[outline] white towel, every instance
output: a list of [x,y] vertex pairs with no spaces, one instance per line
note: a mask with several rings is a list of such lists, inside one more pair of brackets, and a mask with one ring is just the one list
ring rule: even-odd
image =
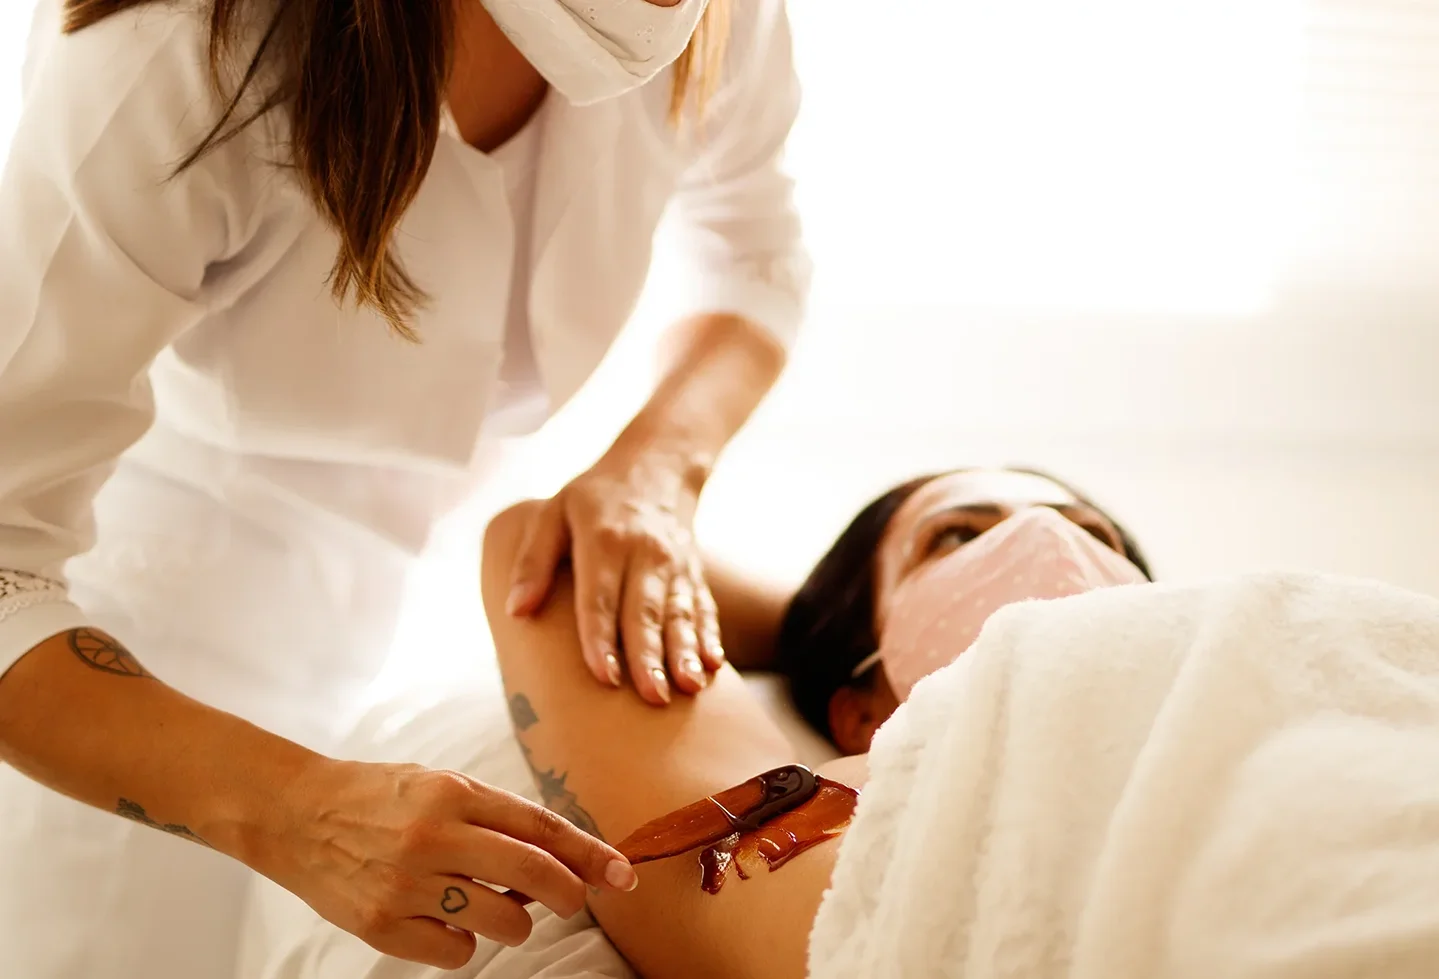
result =
[[960,661],[927,679],[875,739],[871,777],[812,933],[810,974],[818,979],[1039,977],[1221,979],[1439,976],[1439,602],[1369,582],[1270,574],[1200,587],[1131,586],[1003,610]]

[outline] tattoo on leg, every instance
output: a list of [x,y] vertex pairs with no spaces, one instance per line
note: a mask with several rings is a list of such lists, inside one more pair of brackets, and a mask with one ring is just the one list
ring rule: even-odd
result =
[[444,892],[441,903],[441,909],[448,914],[455,914],[469,906],[469,899],[464,890],[456,886],[449,886]]
[[561,816],[586,833],[604,842],[604,838],[591,815],[579,805],[577,797],[566,785],[568,773],[558,773],[553,769],[543,771],[535,764],[528,748],[522,746],[523,753],[534,777],[544,805],[552,811]]
[[118,802],[115,812],[122,817],[160,831],[189,840],[210,849],[210,844],[187,827],[179,824],[162,824],[151,818],[143,807],[133,801],[121,798]]
[[516,694],[510,698],[508,703],[510,715],[514,726],[518,732],[523,732],[539,721],[535,711],[527,697],[523,694]]
[[[541,770],[535,762],[530,749],[521,738],[520,747],[538,788],[544,805],[586,833],[604,842],[604,838],[593,818],[578,802],[577,796],[566,787],[567,772],[557,772],[553,769]],[[527,696],[521,693],[511,696],[508,703],[512,721],[518,734],[527,730],[539,722],[538,715]]]
[[73,653],[87,665],[97,670],[115,675],[127,677],[148,678],[152,676],[135,657],[116,640],[94,629],[82,628],[69,632],[68,643]]

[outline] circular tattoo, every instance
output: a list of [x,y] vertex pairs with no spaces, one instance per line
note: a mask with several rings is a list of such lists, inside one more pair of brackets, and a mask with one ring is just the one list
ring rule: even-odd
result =
[[456,914],[469,906],[469,898],[463,890],[456,886],[446,887],[441,904],[442,910],[449,914]]
[[105,634],[89,628],[81,628],[70,633],[68,638],[71,649],[79,658],[94,669],[113,674],[130,677],[151,677],[148,672],[131,653],[115,640]]

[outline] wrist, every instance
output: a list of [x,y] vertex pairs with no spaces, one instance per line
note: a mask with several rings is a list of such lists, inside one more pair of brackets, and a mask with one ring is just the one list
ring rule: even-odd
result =
[[611,451],[627,461],[630,466],[665,473],[674,479],[679,489],[697,497],[711,476],[723,445],[723,440],[712,438],[678,423],[658,417],[656,413],[647,410],[641,412],[621,434]]
[[337,764],[332,759],[257,728],[249,729],[256,739],[235,768],[237,777],[227,791],[216,792],[199,832],[212,847],[270,877],[295,841],[297,830],[311,821],[311,803],[317,785],[323,784],[325,773]]

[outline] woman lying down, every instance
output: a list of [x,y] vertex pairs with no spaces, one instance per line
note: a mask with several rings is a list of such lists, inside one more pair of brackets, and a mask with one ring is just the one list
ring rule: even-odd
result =
[[[643,861],[635,892],[592,895],[593,916],[642,978],[690,977],[1177,977],[1431,976],[1439,954],[1439,603],[1377,584],[1304,576],[1259,576],[1195,587],[1148,585],[1143,558],[1113,521],[1065,487],[1031,473],[965,472],[903,485],[865,509],[790,603],[777,650],[804,716],[847,754],[810,777],[793,767],[797,751],[728,666],[702,692],[661,711],[596,684],[580,659],[568,594],[532,621],[502,614],[525,512],[513,510],[493,523],[485,546],[484,589],[517,736],[546,803]],[[522,966],[461,974],[510,978],[629,975],[626,966],[577,962],[571,934]],[[320,976],[298,964],[266,976]],[[287,964],[320,959],[313,949],[288,955]],[[412,976],[378,967],[365,976]],[[323,971],[358,979],[358,969]]]
[[[521,508],[495,521],[484,545],[484,592],[516,732],[549,807],[614,843],[641,866],[638,890],[616,898],[594,894],[591,910],[619,950],[644,977],[799,977],[805,975],[810,931],[864,782],[869,738],[921,676],[955,659],[993,609],[1018,599],[1069,594],[1094,586],[1144,581],[1143,561],[1111,519],[1053,480],[1027,473],[968,471],[904,484],[864,510],[820,564],[791,606],[780,639],[780,655],[804,714],[849,755],[811,775],[794,766],[796,752],[732,669],[722,668],[700,694],[660,711],[595,684],[579,654],[570,594],[562,594],[540,620],[520,621],[503,614],[507,578],[526,515]],[[893,630],[905,635],[880,647],[875,637]],[[910,628],[922,622],[933,624],[936,634]]]
[[[807,716],[852,749],[864,749],[876,722],[907,701],[875,737],[871,755],[846,757],[823,769],[808,801],[767,823],[746,811],[793,789],[793,750],[728,668],[690,702],[660,712],[596,686],[581,663],[567,603],[529,624],[499,614],[519,521],[497,521],[486,547],[485,590],[519,737],[552,805],[640,858],[695,848],[642,866],[636,892],[594,896],[592,911],[612,941],[647,979],[674,977],[1164,976],[1169,977],[1432,976],[1439,957],[1439,603],[1373,583],[1275,574],[1198,587],[1135,586],[1147,578],[1142,559],[1111,520],[1059,485],[1023,474],[960,473],[903,487],[860,518],[799,594],[780,644]],[[844,554],[881,525],[863,561]],[[833,576],[862,589],[836,602]],[[811,594],[830,594],[829,607],[805,613]],[[861,794],[853,822],[843,820],[851,790]],[[852,661],[879,636],[877,656]],[[1009,604],[1085,592],[1063,601]],[[870,634],[854,625],[870,608]]]

